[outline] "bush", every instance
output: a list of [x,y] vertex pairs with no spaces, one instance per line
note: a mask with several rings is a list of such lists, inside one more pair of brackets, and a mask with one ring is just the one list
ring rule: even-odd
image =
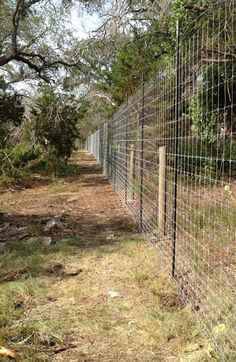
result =
[[54,177],[61,177],[73,174],[75,174],[77,170],[75,166],[70,164],[68,164],[67,159],[64,158],[59,155],[58,156],[58,152],[55,148],[51,147],[46,150],[43,156],[43,162],[46,170],[51,173]]
[[[63,159],[67,160],[70,156],[75,146],[76,139],[78,138],[78,132],[77,127],[78,113],[76,108],[73,104],[73,100],[63,95],[63,97],[55,92],[53,88],[49,86],[45,86],[41,88],[41,94],[38,98],[35,106],[32,110],[32,115],[35,125],[35,135],[39,143],[45,150],[48,156],[49,168],[53,166],[50,160],[53,158],[53,163],[55,163],[55,167],[61,168],[62,164],[61,160]],[[60,158],[55,161],[55,157]]]

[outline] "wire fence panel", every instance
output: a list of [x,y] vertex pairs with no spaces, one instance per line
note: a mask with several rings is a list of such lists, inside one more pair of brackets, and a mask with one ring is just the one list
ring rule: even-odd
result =
[[235,25],[236,18],[234,1],[226,1],[209,14],[205,20],[201,22],[195,34],[187,42],[177,43],[176,56],[166,62],[159,74],[141,86],[140,90],[125,102],[109,121],[86,140],[86,148],[95,155],[105,173],[143,232],[147,234],[156,249],[159,260],[175,282],[185,300],[190,304],[204,331],[220,355],[221,360],[236,360],[235,300],[236,204],[236,49]]

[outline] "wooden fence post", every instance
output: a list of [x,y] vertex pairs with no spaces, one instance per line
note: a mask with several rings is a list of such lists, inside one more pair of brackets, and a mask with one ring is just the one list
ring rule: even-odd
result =
[[158,211],[158,224],[159,236],[161,237],[165,236],[165,232],[166,214],[166,146],[164,146],[159,148],[159,190]]
[[133,185],[134,179],[134,169],[135,157],[135,153],[134,146],[132,143],[131,147],[130,156],[130,167],[129,171],[130,175],[129,174],[130,184],[130,201],[133,201],[134,197],[134,183]]

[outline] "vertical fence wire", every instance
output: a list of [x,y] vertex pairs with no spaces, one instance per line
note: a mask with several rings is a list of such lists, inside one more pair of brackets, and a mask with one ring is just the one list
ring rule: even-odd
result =
[[[151,241],[163,266],[173,279],[184,299],[191,306],[203,330],[220,356],[221,360],[236,361],[235,297],[236,245],[236,49],[235,23],[236,17],[234,0],[219,3],[200,24],[195,32],[188,41],[177,41],[176,56],[169,59],[158,74],[147,82],[131,97],[120,108],[107,123],[87,139],[86,146],[95,156],[133,217]],[[164,172],[159,150],[164,147],[166,151]],[[161,199],[165,202],[163,209],[165,213],[164,218],[158,217]],[[165,180],[159,188],[164,173]],[[163,219],[165,224],[163,234]]]

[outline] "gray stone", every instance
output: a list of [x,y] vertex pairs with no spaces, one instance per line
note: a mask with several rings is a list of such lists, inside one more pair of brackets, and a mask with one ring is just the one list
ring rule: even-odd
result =
[[51,237],[43,237],[42,240],[42,244],[47,246],[51,244],[52,244],[52,240]]

